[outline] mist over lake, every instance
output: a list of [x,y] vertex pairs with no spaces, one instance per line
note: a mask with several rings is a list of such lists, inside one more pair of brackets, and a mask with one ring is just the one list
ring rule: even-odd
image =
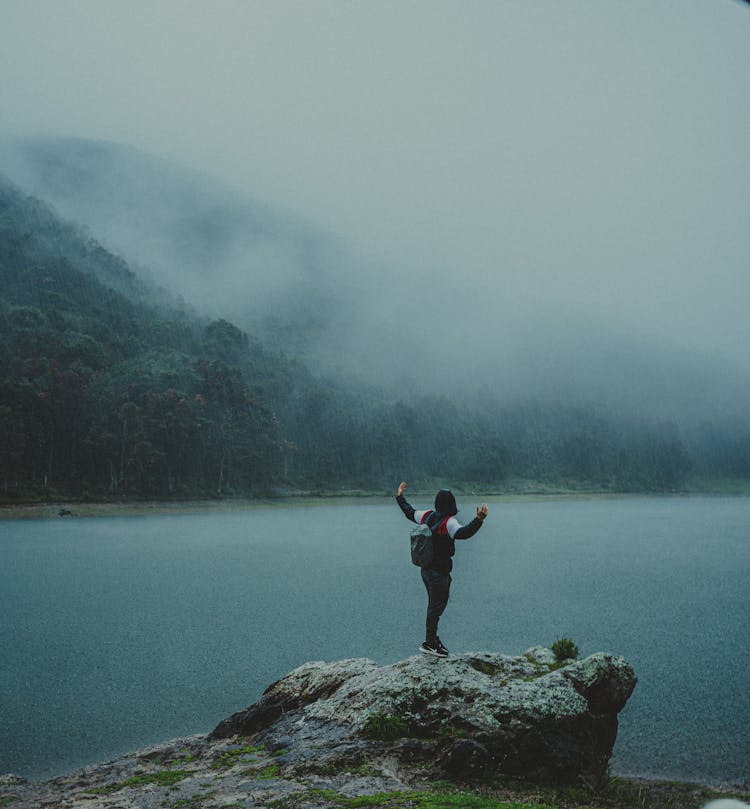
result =
[[[615,773],[717,782],[750,782],[750,542],[750,274],[748,270],[750,3],[734,0],[659,3],[385,2],[218,0],[210,5],[161,1],[1,0],[0,34],[0,505],[259,500],[303,493],[389,493],[405,478],[411,491],[439,484],[463,491],[605,495],[597,499],[495,499],[479,536],[458,547],[450,603],[439,630],[452,652],[489,650],[511,654],[570,635],[584,656],[603,650],[627,657],[640,680],[623,713],[612,763]],[[208,731],[227,715],[256,701],[270,683],[306,661],[367,657],[386,664],[416,653],[423,634],[425,591],[407,551],[408,525],[393,501],[284,505],[189,514],[0,521],[0,771],[41,779],[169,738]],[[460,498],[465,523],[477,504]]]
[[[304,661],[368,657],[385,664],[415,654],[422,639],[425,593],[407,552],[408,524],[393,502],[258,508],[243,512],[49,521],[3,521],[0,536],[0,640],[4,653],[0,661],[0,770],[37,778],[58,774],[152,742],[209,730],[222,718],[256,700],[267,685]],[[641,498],[612,499],[491,502],[489,519],[475,539],[457,545],[451,602],[441,623],[441,636],[453,652],[487,649],[513,654],[569,634],[585,655],[604,650],[627,657],[640,680],[621,717],[612,768],[619,773],[723,782],[747,779],[750,643],[748,587],[750,498]],[[474,505],[460,497],[465,522]]]

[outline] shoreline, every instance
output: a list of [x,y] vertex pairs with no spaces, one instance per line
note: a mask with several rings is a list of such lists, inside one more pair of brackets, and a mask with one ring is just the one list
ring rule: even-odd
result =
[[[740,781],[728,779],[712,779],[702,780],[700,776],[672,774],[643,774],[619,769],[615,765],[610,768],[609,781],[614,782],[622,782],[635,787],[641,786],[648,790],[655,789],[705,790],[714,793],[725,793],[740,794],[750,802],[750,772],[747,779]],[[161,741],[145,740],[139,744],[137,741],[134,748],[106,754],[102,757],[68,767],[60,771],[37,776],[11,771],[0,771],[0,778],[10,776],[22,779],[27,785],[40,786],[71,777],[78,773],[97,771],[114,762],[127,758],[140,755],[151,750],[180,745],[188,741],[208,744],[209,731],[201,731],[183,736],[177,736]]]
[[[681,791],[700,790],[717,794],[741,795],[744,799],[750,799],[750,780],[739,782],[728,780],[703,780],[686,776],[673,776],[622,772],[612,767],[609,780],[613,783],[623,783],[635,787],[641,787],[648,791],[657,790],[677,790]],[[108,758],[97,759],[54,774],[37,777],[23,775],[17,772],[0,772],[0,778],[16,778],[31,786],[42,786],[70,778],[80,773],[93,772],[103,769],[114,762],[134,756],[140,756],[152,750],[182,745],[189,741],[207,744],[208,733],[198,733],[189,736],[177,737],[160,742],[148,742],[131,750],[116,754]],[[538,789],[540,784],[533,787]]]
[[14,805],[21,809],[36,809],[41,805],[80,805],[84,800],[103,809],[121,808],[124,795],[129,805],[158,806],[232,806],[259,807],[271,804],[289,809],[318,809],[322,806],[353,808],[388,809],[407,800],[415,807],[455,806],[462,797],[475,809],[511,809],[518,804],[565,809],[702,809],[711,800],[734,799],[747,804],[750,800],[750,783],[709,783],[621,774],[614,770],[603,784],[586,786],[499,776],[484,779],[431,782],[418,772],[395,771],[382,756],[372,758],[368,765],[329,767],[289,767],[286,749],[264,743],[251,745],[247,737],[211,740],[206,734],[172,739],[38,781],[9,773],[0,773],[0,806]]
[[[254,498],[226,498],[174,500],[156,500],[88,501],[54,500],[47,502],[34,502],[0,503],[0,520],[33,519],[58,519],[66,517],[100,517],[165,515],[246,511],[258,509],[356,504],[389,503],[396,496],[384,492],[340,491],[287,493]],[[750,492],[736,491],[626,492],[582,491],[563,491],[487,492],[458,489],[453,490],[462,499],[488,503],[605,500],[644,498],[690,498],[743,497],[750,496]],[[432,490],[413,490],[412,497],[424,499],[432,497]]]
[[388,502],[390,498],[385,495],[348,494],[332,495],[313,495],[302,494],[274,497],[201,500],[197,499],[157,501],[57,501],[46,503],[32,503],[0,504],[0,520],[25,519],[58,519],[66,517],[91,517],[138,516],[245,511],[272,508],[310,506],[340,503]]

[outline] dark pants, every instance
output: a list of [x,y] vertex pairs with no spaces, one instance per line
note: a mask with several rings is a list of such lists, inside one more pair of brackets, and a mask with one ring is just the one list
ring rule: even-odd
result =
[[428,594],[428,603],[426,619],[426,643],[433,646],[438,642],[437,630],[439,619],[447,605],[449,598],[450,585],[452,580],[450,574],[440,572],[423,567],[420,572]]

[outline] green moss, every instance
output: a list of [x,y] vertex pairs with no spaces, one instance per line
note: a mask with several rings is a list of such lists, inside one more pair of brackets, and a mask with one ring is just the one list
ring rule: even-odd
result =
[[386,715],[383,711],[370,714],[367,718],[362,734],[369,738],[387,741],[391,741],[404,736],[408,735],[408,726],[402,719],[396,716]]
[[217,757],[209,766],[213,769],[223,769],[232,767],[244,756],[265,752],[264,746],[256,746],[246,745],[226,752]]
[[166,762],[168,766],[177,766],[182,765],[196,761],[198,757],[192,754],[186,754],[179,757],[170,760]]
[[264,767],[250,767],[241,771],[241,775],[249,777],[255,780],[270,780],[276,778],[281,777],[281,771],[280,766],[276,764],[272,764]]
[[90,794],[109,794],[120,790],[127,787],[139,787],[148,784],[155,784],[159,786],[172,786],[182,780],[190,776],[192,773],[181,770],[168,770],[155,773],[131,777],[122,782],[114,783],[86,790]]
[[495,675],[498,671],[498,667],[486,661],[473,659],[468,662],[474,669],[489,676]]
[[6,806],[21,799],[17,796],[13,795],[0,797],[0,807]]

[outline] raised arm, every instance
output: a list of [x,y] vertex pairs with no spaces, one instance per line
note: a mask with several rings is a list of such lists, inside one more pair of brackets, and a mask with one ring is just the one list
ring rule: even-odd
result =
[[403,495],[406,486],[406,482],[401,482],[398,487],[396,498],[397,503],[406,517],[410,520],[416,522],[414,514],[415,514],[415,510],[406,500]]
[[453,539],[468,539],[478,532],[482,525],[488,514],[488,509],[485,503],[477,509],[477,516],[471,520],[471,522],[464,526],[458,528],[453,535]]

